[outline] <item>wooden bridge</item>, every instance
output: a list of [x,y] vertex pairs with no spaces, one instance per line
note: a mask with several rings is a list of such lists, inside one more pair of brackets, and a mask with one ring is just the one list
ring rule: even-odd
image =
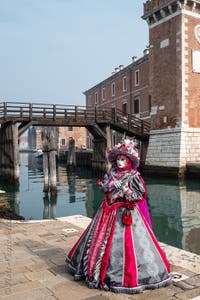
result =
[[150,124],[147,122],[118,110],[114,110],[110,108],[101,108],[86,106],[76,106],[70,105],[48,104],[15,102],[0,102],[0,176],[12,178],[14,182],[19,176],[18,147],[18,137],[26,131],[29,126],[55,126],[59,127],[63,126],[78,127],[85,127],[93,135],[94,149],[93,153],[94,159],[94,167],[102,166],[105,165],[105,152],[106,148],[111,146],[111,133],[110,129],[123,133],[126,133],[127,136],[134,137],[144,143],[149,140]]
[[36,126],[59,126],[85,127],[90,131],[97,132],[97,126],[101,129],[102,125],[109,124],[111,128],[122,133],[126,132],[127,136],[134,136],[140,140],[148,140],[150,128],[150,124],[145,121],[130,115],[131,114],[124,114],[119,110],[113,110],[109,108],[103,108],[79,106],[50,104],[29,103],[15,102],[0,102],[0,124],[5,123],[10,121],[16,123],[21,123],[19,126],[19,136],[31,125]]

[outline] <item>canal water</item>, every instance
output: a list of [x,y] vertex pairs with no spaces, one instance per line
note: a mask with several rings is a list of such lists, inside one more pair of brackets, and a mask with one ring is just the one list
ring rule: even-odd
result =
[[[103,193],[99,189],[96,184],[98,177],[90,170],[86,168],[78,168],[73,172],[68,172],[64,164],[57,166],[57,197],[52,197],[43,193],[43,177],[42,164],[38,161],[34,154],[20,153],[20,185],[18,189],[10,185],[0,184],[0,189],[6,190],[9,204],[14,211],[28,220],[46,219],[72,215],[79,214],[90,217],[93,216],[100,204],[103,197]],[[181,181],[174,179],[152,178],[143,176],[147,185],[148,197],[147,199],[155,233],[159,241],[163,242],[176,247],[200,254],[200,244],[199,240],[200,232],[200,184],[199,180],[191,180]]]

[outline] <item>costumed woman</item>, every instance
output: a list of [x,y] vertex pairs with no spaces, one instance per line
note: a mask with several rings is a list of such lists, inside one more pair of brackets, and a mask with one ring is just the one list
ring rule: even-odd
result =
[[133,142],[129,140],[124,140],[124,142],[112,148],[108,153],[108,160],[111,165],[109,172],[102,178],[98,180],[98,185],[105,194],[105,196],[100,207],[89,225],[82,235],[69,252],[66,259],[68,269],[74,276],[74,280],[85,280],[89,288],[99,288],[112,291],[118,293],[125,293],[132,294],[141,292],[146,289],[152,289],[162,287],[171,283],[170,268],[169,264],[153,233],[151,222],[145,198],[146,196],[146,190],[144,182],[140,174],[137,170],[139,163],[139,156]]

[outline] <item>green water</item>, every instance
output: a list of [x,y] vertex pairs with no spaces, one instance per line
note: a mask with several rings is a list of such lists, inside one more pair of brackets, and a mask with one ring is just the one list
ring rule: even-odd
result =
[[[11,186],[0,184],[0,189],[6,190],[10,205],[13,210],[27,219],[46,219],[72,215],[81,214],[89,217],[93,216],[100,204],[103,197],[102,193],[97,186],[96,182],[99,176],[94,174],[92,171],[85,168],[78,168],[73,172],[67,172],[65,165],[58,165],[57,172],[57,197],[52,197],[49,195],[45,196],[43,192],[43,177],[42,166],[38,164],[34,154],[20,154],[20,185],[18,190]],[[200,232],[200,182],[189,180],[180,182],[174,179],[150,178],[144,176],[147,187],[148,195],[147,199],[155,233],[158,239],[163,242],[195,253],[200,254],[200,244],[199,240]]]

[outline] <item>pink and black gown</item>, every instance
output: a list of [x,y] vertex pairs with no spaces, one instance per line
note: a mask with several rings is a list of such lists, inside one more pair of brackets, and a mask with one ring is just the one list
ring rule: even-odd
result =
[[[118,172],[114,166],[107,175],[98,181],[99,186],[105,193],[105,197],[91,222],[82,235],[69,252],[66,259],[68,269],[74,276],[74,280],[85,280],[89,288],[100,288],[119,293],[127,293],[132,294],[141,292],[146,289],[152,289],[165,286],[171,283],[170,268],[169,264],[153,233],[147,206],[145,201],[146,189],[140,174],[137,170],[129,170]],[[124,194],[121,189],[117,189],[114,184],[115,180],[121,180],[122,184],[130,186],[128,192]]]

